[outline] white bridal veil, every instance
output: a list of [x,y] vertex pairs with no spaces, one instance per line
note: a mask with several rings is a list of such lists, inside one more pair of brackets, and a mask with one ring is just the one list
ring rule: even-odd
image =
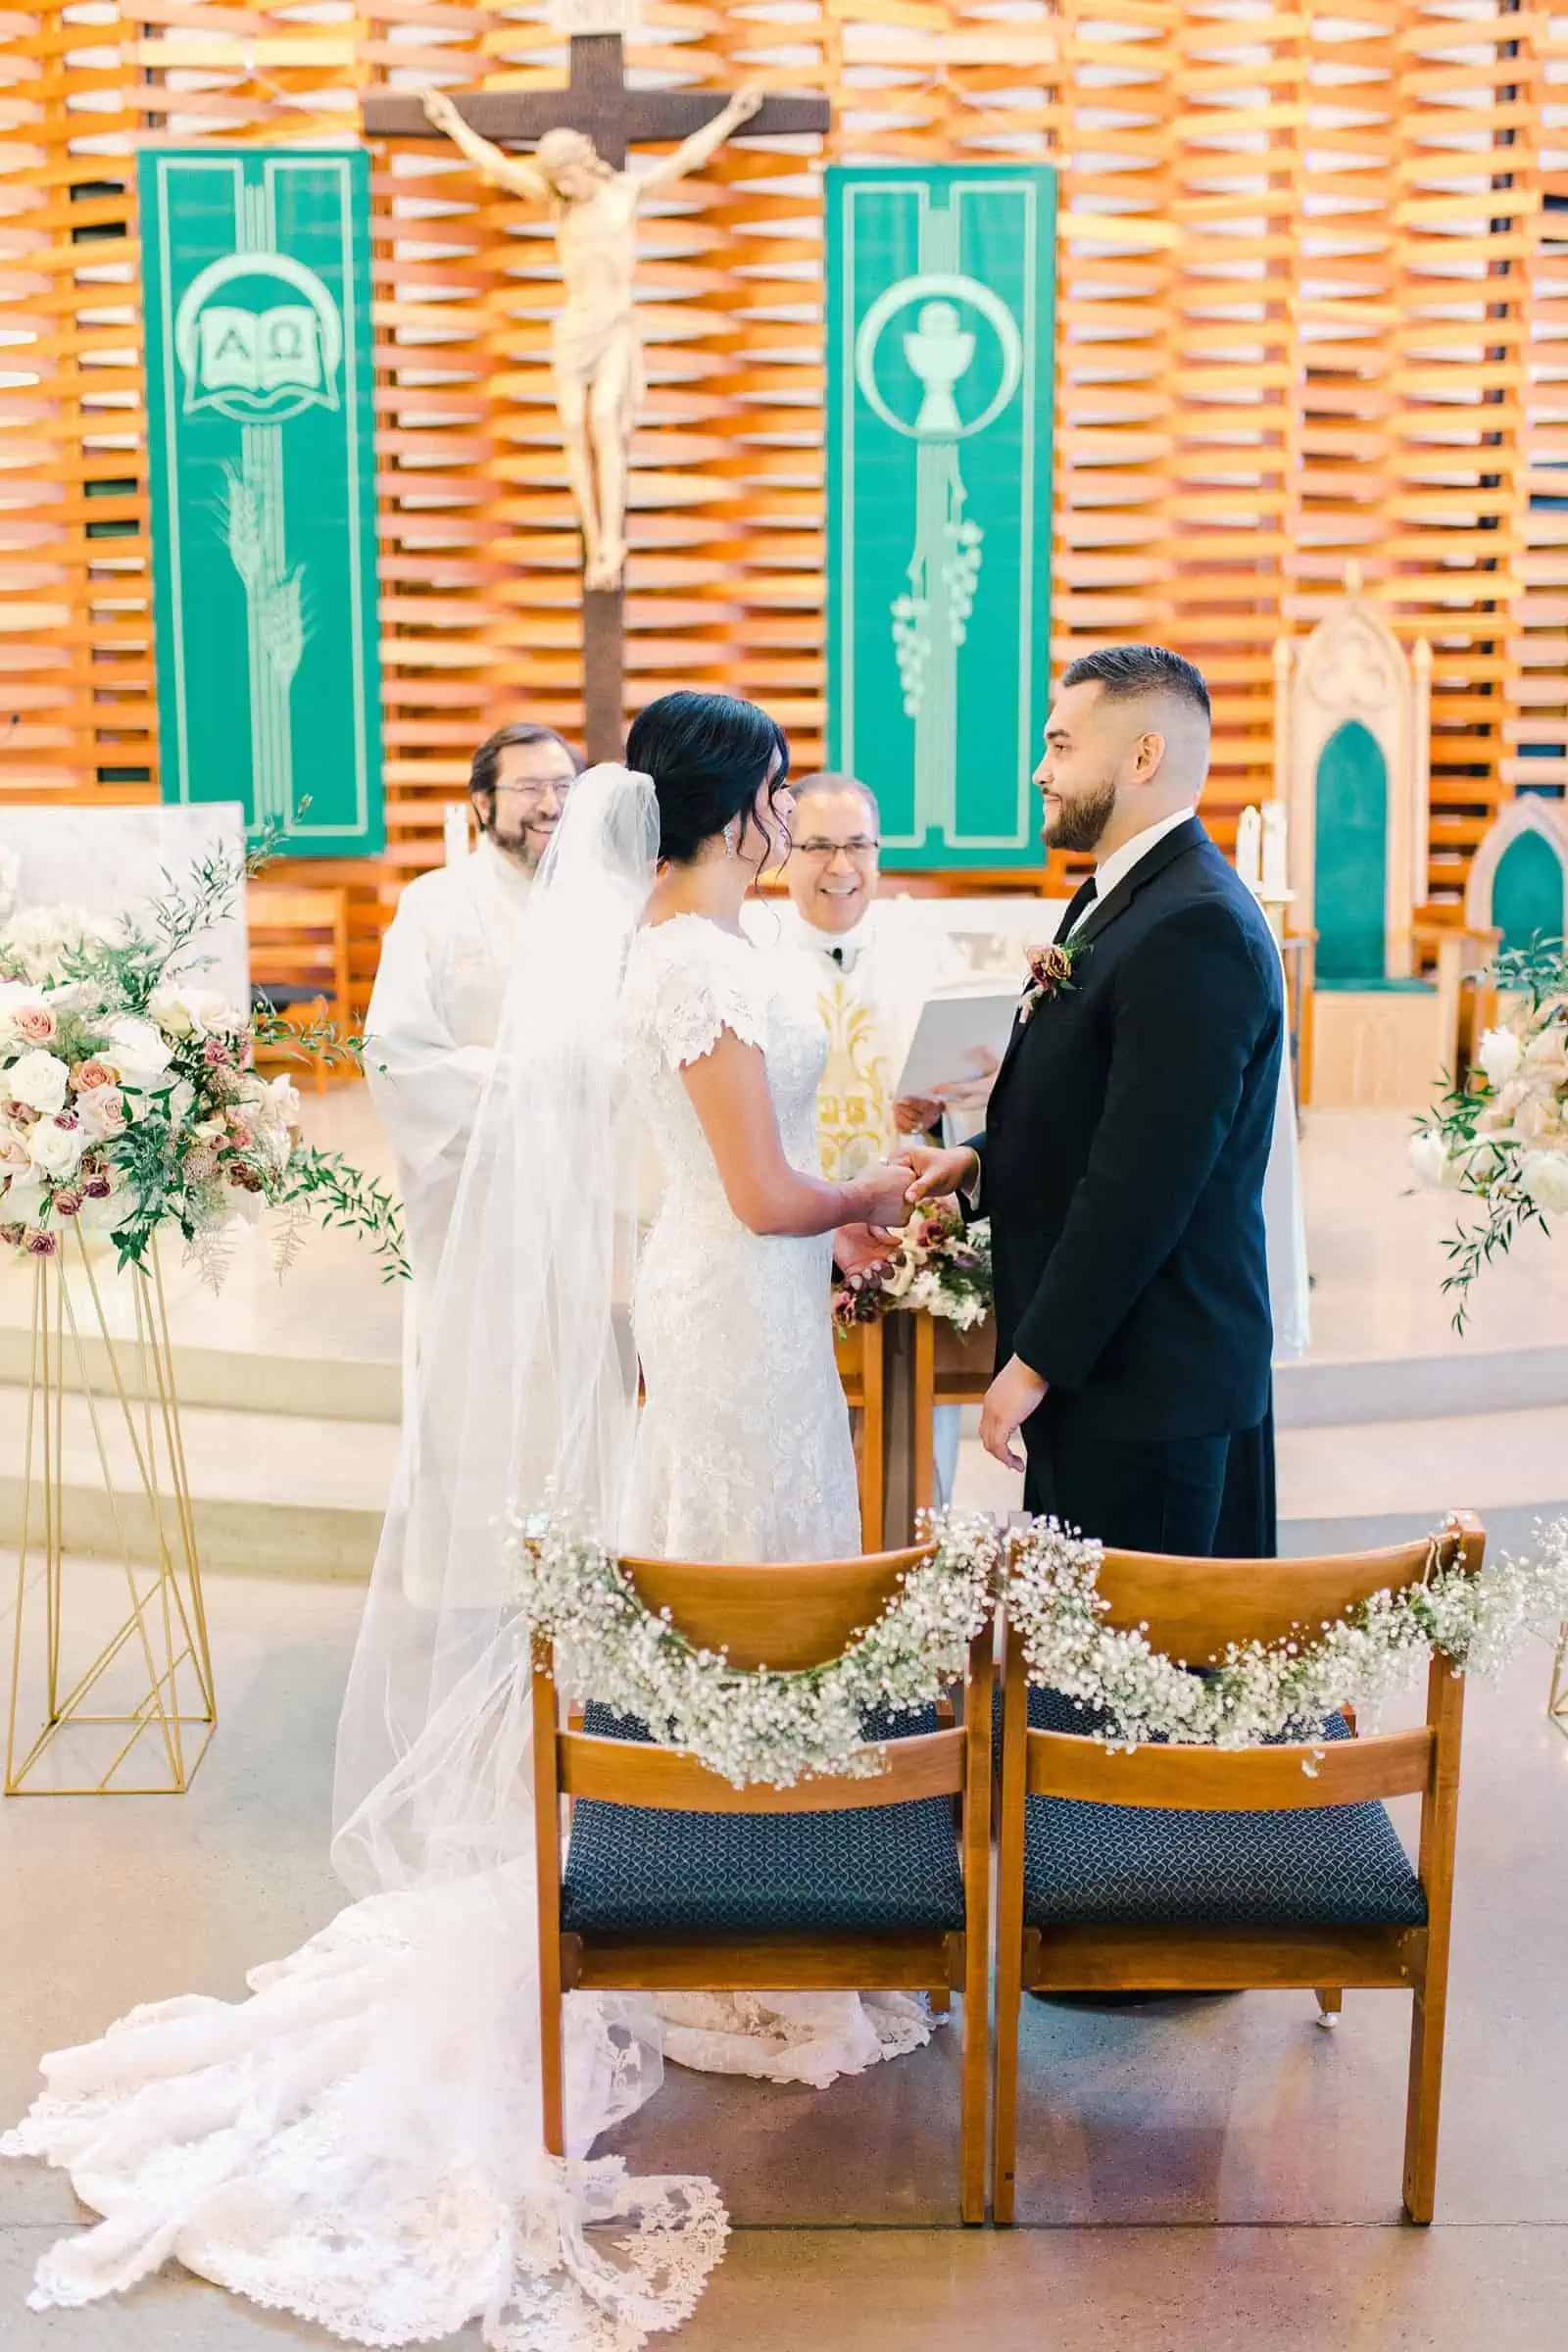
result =
[[[635,1220],[635,1139],[616,1065],[617,1002],[625,956],[654,877],[658,822],[649,779],[603,767],[578,782],[531,896],[501,1027],[496,1068],[469,1152],[425,1333],[398,1472],[343,1711],[336,1771],[334,1859],[359,1900],[287,1959],[251,1972],[251,1998],[234,2005],[194,1995],[136,2010],[97,2042],[45,2059],[48,2089],[0,2148],[63,2165],[102,2222],[44,2253],[32,2291],[33,2308],[76,2304],[128,2287],[172,2255],[205,2278],[371,2347],[438,2340],[476,2321],[490,2352],[625,2352],[686,2318],[724,2243],[724,2213],[710,2181],[630,2178],[618,2157],[556,2166],[543,2151],[528,1636],[509,1598],[502,1553],[506,1510],[557,1500],[611,1530],[630,1459],[636,1373],[623,1311]],[[576,2158],[658,2088],[662,2064],[658,2024],[641,2006],[573,1993],[565,2017],[566,2155]]]
[[627,953],[655,878],[659,826],[652,781],[616,765],[592,768],[575,784],[527,902],[503,1011],[494,1069],[467,1155],[432,1299],[423,1305],[421,1349],[399,1465],[342,1714],[334,1794],[334,1864],[356,1894],[481,1873],[532,1851],[528,1634],[509,1598],[502,1562],[506,1512],[554,1502],[608,1532],[616,1527],[635,1419],[636,1368],[625,1308],[635,1249],[637,1147],[617,1062],[617,1000]]

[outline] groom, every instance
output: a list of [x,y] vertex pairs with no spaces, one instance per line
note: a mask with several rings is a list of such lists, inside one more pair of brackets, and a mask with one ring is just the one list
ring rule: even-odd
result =
[[[1257,903],[1208,838],[1195,811],[1208,764],[1211,707],[1201,674],[1160,647],[1128,646],[1089,655],[1069,666],[1049,718],[1038,773],[1048,846],[1095,853],[1098,866],[1068,906],[1057,935],[1068,957],[1040,957],[990,1101],[985,1134],[960,1151],[900,1152],[916,1175],[911,1198],[965,1191],[992,1219],[999,1368],[982,1410],[981,1440],[996,1458],[1026,1470],[1024,1503],[1114,1547],[1200,1555],[1213,1552],[1229,1467],[1266,1443],[1272,1338],[1261,1199],[1279,1084],[1284,1018],[1280,961]],[[1272,1550],[1261,1523],[1254,1544],[1228,1527],[1227,1550]]]

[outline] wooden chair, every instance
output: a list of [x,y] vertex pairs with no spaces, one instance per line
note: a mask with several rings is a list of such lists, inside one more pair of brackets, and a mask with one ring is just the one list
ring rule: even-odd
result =
[[[916,1989],[964,1995],[959,2204],[964,2222],[985,2220],[993,1645],[989,1625],[970,1648],[962,1727],[937,1729],[935,1709],[911,1735],[889,1738],[887,1772],[871,1779],[816,1778],[788,1788],[735,1787],[692,1756],[645,1741],[644,1729],[590,1703],[580,1728],[560,1728],[550,1644],[535,1645],[533,1694],[545,2144],[563,2153],[562,2000],[564,1989]],[[725,1648],[736,1667],[799,1670],[832,1659],[883,1609],[901,1575],[927,1555],[917,1549],[834,1562],[748,1567],[626,1560],[643,1599],[705,1647]],[[559,1807],[571,1800],[571,1836],[563,1873]]]
[[[351,968],[348,890],[344,886],[306,887],[253,880],[246,894],[253,989],[291,1026],[330,1020],[344,1033],[351,1027]],[[293,1068],[301,1057],[281,1046],[262,1050],[257,1059]],[[316,1090],[324,1091],[328,1074],[323,1059],[312,1056]]]
[[[1067,1729],[1079,1717],[1060,1694],[1027,1689],[1020,1637],[1006,1629],[1002,1736],[993,2210],[999,2225],[1013,2222],[1020,1990],[1316,1988],[1324,2021],[1338,2015],[1345,1985],[1407,1988],[1414,1994],[1402,2199],[1411,2222],[1429,2224],[1434,2204],[1464,1684],[1434,1656],[1423,1728],[1362,1739],[1332,1717],[1323,1743],[1234,1750],[1151,1744],[1126,1754]],[[1298,1626],[1316,1628],[1378,1591],[1419,1581],[1429,1549],[1425,1543],[1301,1561],[1211,1561],[1106,1552],[1099,1582],[1114,1628],[1146,1625],[1152,1645],[1178,1660],[1207,1663],[1231,1641],[1279,1640]],[[1422,1796],[1419,1862],[1412,1870],[1380,1799],[1409,1792]],[[1482,1527],[1465,1513],[1446,1541],[1473,1574],[1485,1555]]]

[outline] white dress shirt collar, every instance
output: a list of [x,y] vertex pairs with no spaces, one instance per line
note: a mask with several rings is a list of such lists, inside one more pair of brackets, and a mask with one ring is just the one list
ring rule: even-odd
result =
[[1096,904],[1102,903],[1160,841],[1194,816],[1196,808],[1188,807],[1174,811],[1144,829],[1096,864]]

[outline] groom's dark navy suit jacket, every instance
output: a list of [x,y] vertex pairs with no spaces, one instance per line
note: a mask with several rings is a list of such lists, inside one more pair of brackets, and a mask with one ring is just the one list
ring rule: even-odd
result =
[[981,1208],[992,1220],[999,1365],[1015,1353],[1051,1384],[1057,1413],[1069,1399],[1073,1427],[1137,1443],[1236,1434],[1260,1424],[1268,1408],[1272,1337],[1261,1198],[1276,1107],[1284,1019],[1281,960],[1257,904],[1194,816],[1161,839],[1081,922],[1071,985],[1016,1024],[989,1103],[982,1152]]

